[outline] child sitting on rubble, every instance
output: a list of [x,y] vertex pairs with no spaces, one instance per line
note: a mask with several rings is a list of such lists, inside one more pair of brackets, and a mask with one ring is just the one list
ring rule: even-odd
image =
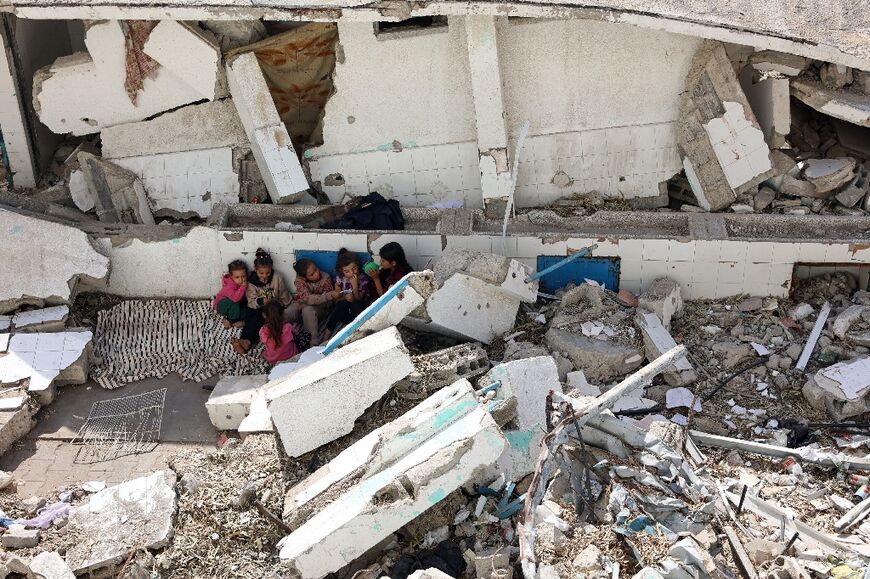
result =
[[377,296],[381,296],[392,286],[413,270],[407,261],[404,250],[400,244],[396,242],[389,242],[382,247],[379,253],[380,261],[380,268],[367,268],[366,273],[372,278]]
[[221,317],[224,328],[237,327],[242,327],[247,313],[246,302],[247,279],[248,273],[246,264],[240,260],[234,260],[228,264],[228,272],[222,276],[222,286],[213,302],[213,308]]
[[232,347],[238,354],[246,354],[260,339],[259,332],[264,323],[262,309],[265,305],[273,301],[277,302],[283,308],[290,304],[290,295],[282,276],[273,270],[273,262],[269,253],[259,247],[255,252],[254,271],[249,274],[246,293],[248,308],[240,338],[232,340]]
[[332,281],[328,275],[323,272],[309,259],[301,258],[293,266],[297,276],[294,283],[296,291],[293,302],[287,310],[288,319],[293,322],[297,322],[301,319],[303,327],[311,336],[311,346],[317,346],[321,343],[319,328],[320,321],[329,315],[329,307],[342,296],[340,291],[334,289]]
[[258,333],[265,346],[263,356],[266,361],[273,365],[290,359],[295,356],[298,352],[292,325],[284,320],[284,307],[277,301],[273,300],[268,302],[262,309],[264,324]]
[[343,248],[339,251],[336,266],[337,275],[335,279],[335,289],[339,292],[339,296],[333,309],[326,321],[326,331],[322,341],[326,342],[340,325],[351,323],[371,302],[373,297],[372,284],[370,277],[361,273],[360,265],[356,254]]

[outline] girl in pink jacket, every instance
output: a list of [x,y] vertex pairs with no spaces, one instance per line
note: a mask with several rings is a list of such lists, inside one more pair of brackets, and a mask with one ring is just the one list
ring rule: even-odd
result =
[[294,334],[292,325],[284,320],[284,307],[277,301],[269,301],[262,309],[264,324],[259,333],[260,338],[265,346],[263,357],[272,365],[288,360],[297,355],[298,350],[294,340]]

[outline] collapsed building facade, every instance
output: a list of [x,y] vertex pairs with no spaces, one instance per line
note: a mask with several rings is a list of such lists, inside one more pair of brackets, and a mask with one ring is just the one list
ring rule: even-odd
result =
[[[185,381],[221,376],[204,409],[215,429],[244,437],[241,449],[178,457],[165,469],[94,492],[85,504],[77,486],[39,536],[22,509],[0,542],[33,558],[0,557],[8,572],[67,578],[106,569],[218,576],[381,577],[410,554],[461,540],[468,577],[620,577],[620,565],[643,577],[754,577],[777,568],[781,577],[867,572],[870,540],[867,502],[842,498],[867,460],[832,448],[806,448],[773,413],[790,404],[811,416],[856,420],[867,412],[870,304],[870,8],[851,1],[756,4],[745,0],[704,8],[666,3],[484,2],[165,3],[8,0],[1,5],[0,120],[4,181],[0,187],[1,271],[11,282],[0,287],[0,382],[6,389],[0,411],[0,446],[5,451],[34,426],[39,408],[55,404],[59,386],[91,382],[109,390],[176,372]],[[329,272],[340,247],[370,257],[397,241],[415,270],[320,350],[271,368],[257,356],[236,356],[208,305],[227,263],[266,248],[292,287],[295,261],[308,257]],[[399,204],[400,219],[390,228],[343,221],[374,193]],[[764,501],[795,488],[817,512],[810,526],[786,506]],[[243,538],[239,554],[219,554],[224,535]],[[95,313],[75,298],[81,294],[110,296]],[[241,486],[224,478],[227,464],[251,477]],[[220,493],[236,493],[230,509],[213,505]],[[847,437],[830,443],[854,451],[863,440]],[[727,402],[713,397],[734,380]],[[311,420],[329,407],[330,421]]]

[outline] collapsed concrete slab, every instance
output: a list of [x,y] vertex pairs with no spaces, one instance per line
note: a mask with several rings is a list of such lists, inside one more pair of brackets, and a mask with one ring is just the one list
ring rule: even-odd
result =
[[433,271],[426,271],[408,273],[408,286],[402,290],[370,318],[350,337],[351,341],[399,324],[409,315],[425,303],[426,299],[430,297],[435,290],[434,276]]
[[60,555],[56,552],[43,552],[34,557],[29,566],[31,572],[38,577],[46,579],[75,579],[75,575]]
[[683,156],[683,163],[687,178],[700,206],[707,211],[718,211],[728,206],[736,200],[737,195],[748,191],[774,174],[767,144],[749,103],[742,89],[723,45],[717,42],[706,41],[697,52],[686,80],[686,91],[681,102],[678,126],[678,144]]
[[844,90],[828,89],[819,82],[814,80],[801,78],[791,81],[791,95],[817,111],[854,124],[865,127],[870,127],[870,95],[863,95]]
[[763,72],[774,72],[789,76],[795,76],[800,74],[807,66],[807,59],[801,56],[768,50],[763,50],[750,55],[749,62],[756,71]]
[[36,396],[42,404],[47,404],[54,400],[56,386],[61,384],[84,383],[87,379],[92,336],[91,331],[72,331],[49,333],[22,333],[13,335],[9,341],[8,353],[0,358],[0,384],[13,384],[27,379],[27,391]]
[[79,152],[78,158],[85,182],[94,202],[97,215],[100,221],[112,223],[133,223],[153,225],[155,224],[144,185],[135,173],[86,152]]
[[742,87],[767,141],[768,145],[772,148],[779,148],[787,146],[786,138],[790,131],[791,124],[790,95],[789,80],[781,78],[768,78],[754,82],[751,73],[751,68],[747,67],[740,77]]
[[[678,345],[656,314],[639,310],[636,315],[635,321],[641,331],[643,337],[647,361],[651,362]],[[663,372],[666,381],[673,386],[684,386],[697,381],[697,374],[686,357],[682,356],[673,364],[666,368]]]
[[[475,479],[477,474],[501,455],[507,444],[493,418],[475,399],[471,385],[466,380],[441,390],[402,417],[361,439],[289,493],[284,511],[295,524],[303,523],[279,543],[281,557],[296,576],[306,579],[318,579],[347,565],[390,534],[438,503],[460,486]],[[338,497],[323,498],[323,492],[333,488],[346,488]]]
[[97,252],[85,233],[78,229],[32,217],[25,216],[0,208],[0,231],[4,232],[3,249],[6,257],[0,262],[0,273],[5,281],[0,286],[0,313],[10,312],[24,304],[41,306],[47,303],[69,303],[74,296],[74,289],[80,279],[100,280],[106,277],[109,263],[108,258]]
[[[206,53],[205,60],[200,60],[201,55],[187,54],[182,61],[172,50],[161,50],[160,56],[172,66],[159,66],[152,76],[145,80],[133,103],[125,88],[126,68],[126,39],[121,21],[107,20],[92,23],[87,28],[84,41],[88,51],[61,58],[36,72],[33,82],[33,103],[39,119],[55,133],[81,135],[96,133],[105,127],[144,119],[154,115],[207,97],[202,94],[202,86],[196,88],[188,84],[186,79],[200,81],[209,69],[217,71],[213,53]],[[174,40],[185,42],[196,35],[188,31]],[[154,46],[166,46],[166,41],[162,40]]]
[[[226,147],[249,147],[248,140],[232,99],[223,99],[216,101],[187,106],[146,121],[122,124],[107,128],[101,131],[102,151],[105,159],[114,159],[133,157],[144,157],[165,153],[211,149]],[[184,131],[179,131],[178,127],[184,127]]]
[[249,415],[252,403],[268,380],[267,375],[250,375],[248,376],[225,376],[220,379],[205,404],[210,420],[215,427],[220,430],[237,430],[245,418]]
[[[291,456],[299,456],[352,431],[356,419],[372,404],[381,398],[395,383],[409,375],[414,369],[410,356],[396,328],[392,327],[340,348],[325,358],[302,368],[283,378],[268,383],[265,387],[268,408],[287,454]],[[328,410],[320,421],[310,418]]]
[[396,384],[395,391],[398,397],[408,399],[422,399],[439,389],[452,384],[462,379],[472,380],[489,370],[490,364],[488,356],[486,352],[479,343],[465,343],[428,353],[411,357],[415,370],[405,379]]
[[652,312],[656,314],[666,329],[670,330],[672,318],[681,314],[684,306],[680,285],[674,280],[667,278],[658,278],[644,291],[638,299],[638,307]]
[[582,370],[590,381],[600,383],[628,373],[639,367],[643,359],[643,351],[639,336],[631,323],[626,323],[628,315],[615,304],[603,301],[603,289],[589,284],[583,284],[565,294],[545,336],[550,351],[563,353],[577,369]]
[[155,549],[167,545],[173,534],[173,520],[176,508],[176,474],[171,470],[163,470],[107,488],[92,495],[88,503],[74,510],[69,519],[68,529],[81,539],[68,548],[66,562],[75,574],[79,575],[106,566],[122,562],[131,553],[139,549]]
[[532,274],[532,269],[518,261],[507,258],[497,254],[463,250],[450,250],[442,253],[433,270],[437,284],[442,285],[454,275],[460,273],[481,280],[498,287],[504,292],[524,302],[533,303],[537,300],[538,282],[526,282],[527,278]]
[[840,362],[820,370],[813,376],[808,379],[802,390],[804,396],[814,408],[827,411],[836,420],[842,420],[870,411],[867,396],[870,392],[870,357],[865,356],[848,361]]
[[833,158],[831,159],[808,159],[805,163],[803,170],[803,177],[814,186],[816,194],[814,197],[827,198],[837,189],[853,180],[856,163],[853,158]]
[[19,440],[32,430],[36,423],[35,416],[38,410],[38,406],[25,402],[18,407],[0,410],[0,456],[8,450]]
[[259,168],[273,202],[278,203],[295,203],[301,200],[305,191],[310,188],[285,126],[279,116],[255,53],[244,53],[227,63],[227,77],[229,88]]
[[16,332],[53,332],[63,330],[64,326],[69,314],[69,306],[62,305],[46,308],[26,311],[15,314],[12,318],[12,323]]

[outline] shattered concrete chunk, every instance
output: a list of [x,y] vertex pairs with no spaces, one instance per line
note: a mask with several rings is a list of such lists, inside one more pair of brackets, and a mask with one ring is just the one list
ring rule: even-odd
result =
[[852,68],[844,65],[831,63],[825,63],[819,67],[819,75],[823,85],[827,88],[832,89],[839,89],[853,82]]
[[779,189],[782,194],[794,197],[816,197],[817,193],[816,188],[810,182],[795,178],[790,175],[783,175]]
[[96,133],[103,128],[123,123],[138,121],[204,98],[200,91],[186,83],[186,78],[200,78],[210,66],[214,68],[216,64],[192,59],[188,60],[188,68],[179,76],[177,66],[175,71],[162,65],[146,81],[133,103],[125,90],[126,66],[126,41],[121,22],[116,20],[105,20],[92,23],[86,29],[85,42],[88,52],[60,58],[52,64],[41,69],[34,75],[33,86],[34,107],[41,121],[55,133],[81,135]]
[[215,99],[221,53],[219,47],[206,38],[202,31],[186,23],[167,19],[159,22],[151,32],[144,46],[144,52],[158,62],[166,69],[180,78],[203,98],[210,100]]
[[0,544],[7,549],[17,549],[35,547],[39,542],[41,534],[40,529],[26,529],[23,525],[13,524],[8,529],[0,538]]
[[154,225],[155,223],[144,186],[136,174],[111,162],[106,161],[86,152],[79,152],[78,159],[89,191],[94,199],[97,216],[102,221],[113,223],[133,223]]
[[68,529],[83,538],[67,550],[66,562],[75,574],[81,574],[115,563],[121,562],[132,552],[139,549],[155,549],[165,546],[172,536],[176,501],[175,489],[176,475],[172,470],[163,470],[107,488],[92,495],[88,503],[74,510],[69,519]]
[[504,291],[525,302],[533,303],[537,300],[538,282],[527,283],[526,279],[532,274],[532,270],[520,262],[492,253],[485,253],[467,250],[449,250],[441,254],[433,269],[436,282],[441,286],[455,274],[461,273],[499,287]]
[[63,330],[69,314],[69,306],[61,305],[35,310],[20,312],[14,315],[12,319],[12,323],[16,332],[55,332]]
[[[325,358],[302,368],[288,376],[269,383],[265,386],[268,408],[287,454],[295,458],[352,431],[355,420],[372,404],[381,398],[395,383],[409,375],[414,369],[410,356],[396,328],[392,327],[340,348]],[[327,408],[329,415],[323,420],[311,420],[311,416],[324,412]]]
[[285,126],[279,116],[255,53],[244,53],[227,64],[227,79],[232,96],[259,168],[273,203],[295,203],[301,200],[305,191],[309,190],[309,184]]
[[[347,473],[364,467],[364,473],[330,503],[318,508],[304,523],[279,543],[280,557],[296,576],[306,579],[318,579],[342,568],[389,535],[439,502],[460,486],[474,479],[483,467],[492,463],[501,455],[507,443],[489,413],[474,400],[470,385],[466,382],[455,391],[442,389],[422,404],[397,420],[403,427],[387,425],[348,448],[328,465],[330,470]],[[307,487],[318,485],[320,492],[336,484],[334,477],[325,484],[319,483],[329,475],[319,471],[301,484]],[[384,436],[385,430],[419,436]],[[439,403],[433,406],[429,401],[436,397]],[[452,394],[453,402],[447,400]]]
[[674,280],[667,278],[658,278],[640,295],[637,306],[654,313],[659,318],[666,329],[670,330],[672,317],[679,317],[683,310],[683,302],[680,285]]
[[75,575],[60,555],[56,552],[43,552],[36,556],[31,562],[29,566],[31,572],[37,576],[46,579],[75,579]]
[[68,186],[71,198],[76,206],[82,211],[87,212],[91,211],[95,208],[96,204],[94,196],[87,184],[84,173],[81,169],[76,169],[70,174]]
[[[643,336],[647,360],[651,362],[677,345],[675,341],[656,314],[639,310],[636,315],[635,320]],[[684,386],[695,382],[698,377],[687,357],[683,356],[663,371],[664,378],[671,386]]]
[[69,303],[74,296],[74,289],[80,279],[101,280],[107,276],[109,259],[96,251],[85,233],[78,229],[0,209],[0,231],[4,232],[3,248],[6,256],[0,265],[0,273],[5,281],[0,286],[0,313],[10,312],[24,304],[41,306],[47,303]]
[[835,158],[833,159],[808,159],[803,170],[804,178],[812,184],[819,195],[828,193],[851,181],[854,176],[855,160],[851,158]]
[[870,357],[863,356],[849,361],[839,362],[826,368],[821,369],[805,383],[802,392],[808,401],[814,408],[827,411],[836,421],[866,413],[870,408],[867,402],[867,395],[870,391]]
[[264,390],[261,388],[256,393],[251,403],[248,415],[242,420],[238,427],[238,432],[243,440],[247,435],[261,433],[274,432],[274,426],[268,408]]
[[212,423],[218,430],[238,430],[243,420],[249,414],[252,403],[260,390],[268,381],[268,377],[264,375],[252,375],[248,376],[223,376],[216,385],[205,405]]
[[863,95],[843,90],[834,90],[826,88],[818,81],[802,78],[793,80],[791,84],[791,92],[793,96],[817,111],[860,126],[870,127],[870,95]]
[[[146,121],[122,124],[107,128],[101,131],[101,137],[103,156],[107,159],[147,156],[165,153],[212,149],[223,147],[249,147],[248,140],[232,99],[224,99],[216,101],[187,106]],[[179,131],[177,127],[184,127],[184,131]]]
[[702,208],[708,211],[719,211],[734,202],[738,194],[745,193],[774,174],[764,135],[752,111],[722,44],[717,42],[706,41],[697,52],[686,81],[687,90],[681,103],[678,127],[678,143],[684,156],[684,167],[693,192]]
[[426,311],[432,323],[422,327],[436,331],[489,344],[498,336],[504,335],[512,329],[521,303],[519,299],[503,291],[499,287],[458,272],[453,276],[426,301]]
[[[431,271],[409,273],[409,284],[361,326],[351,337],[351,341],[372,333],[397,325],[424,303],[435,290],[434,277]],[[424,291],[422,295],[415,287],[420,288],[426,288],[428,292]],[[412,285],[411,280],[415,280]]]

